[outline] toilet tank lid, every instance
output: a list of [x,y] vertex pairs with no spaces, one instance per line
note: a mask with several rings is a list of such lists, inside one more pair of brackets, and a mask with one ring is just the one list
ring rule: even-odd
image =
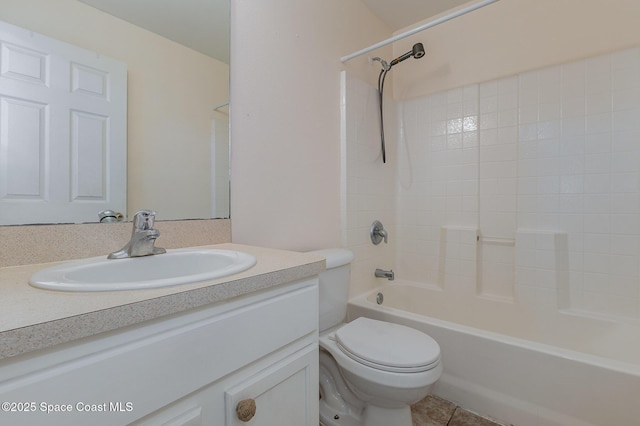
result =
[[353,252],[347,249],[339,248],[334,248],[330,249],[315,250],[308,253],[316,254],[325,257],[326,261],[326,268],[329,269],[338,267],[349,264],[353,260],[354,256]]

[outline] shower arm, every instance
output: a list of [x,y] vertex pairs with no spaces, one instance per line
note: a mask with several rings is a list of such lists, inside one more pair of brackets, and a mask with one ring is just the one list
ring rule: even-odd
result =
[[448,21],[491,4],[500,0],[484,0],[464,8],[460,9],[449,14],[433,20],[417,27],[377,43],[361,50],[340,58],[341,62],[343,63],[372,51],[410,36]]

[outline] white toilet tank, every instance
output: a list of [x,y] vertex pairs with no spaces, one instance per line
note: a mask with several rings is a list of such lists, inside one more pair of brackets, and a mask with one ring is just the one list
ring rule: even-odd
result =
[[350,264],[354,257],[353,253],[346,249],[325,249],[311,252],[326,258],[326,270],[319,275],[319,324],[320,332],[339,324],[346,320],[350,273]]

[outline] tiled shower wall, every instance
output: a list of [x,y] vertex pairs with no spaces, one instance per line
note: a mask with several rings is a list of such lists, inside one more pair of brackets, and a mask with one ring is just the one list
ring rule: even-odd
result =
[[[640,49],[629,49],[397,103],[396,148],[390,164],[383,165],[373,157],[377,124],[375,108],[370,107],[376,89],[346,75],[345,116],[345,215],[346,245],[356,249],[360,260],[382,262],[383,252],[368,246],[361,234],[374,215],[389,215],[392,258],[397,278],[463,294],[525,304],[531,307],[562,309],[640,319],[640,71]],[[356,277],[356,292],[382,283]],[[394,205],[393,212],[377,202],[381,197]],[[367,168],[359,165],[367,155],[372,158]],[[393,133],[392,127],[386,123],[388,135]]]

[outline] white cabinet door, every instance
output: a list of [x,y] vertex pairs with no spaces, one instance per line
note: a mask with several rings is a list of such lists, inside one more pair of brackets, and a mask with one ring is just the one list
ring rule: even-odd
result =
[[99,211],[107,208],[126,212],[126,147],[127,75],[126,64],[51,38],[0,21],[0,225],[32,223],[97,222]]
[[135,422],[128,424],[128,426],[197,426],[218,425],[222,425],[222,413],[217,413],[213,402],[218,398],[222,398],[222,392],[214,385],[210,385],[201,390],[194,393]]
[[[226,391],[225,400],[226,426],[256,425],[265,426],[280,426],[284,425],[309,426],[318,426],[318,385],[319,381],[317,372],[318,356],[318,350],[317,345],[312,345],[269,367]],[[255,414],[250,420],[240,420],[236,410],[239,403],[251,400],[255,403]]]

